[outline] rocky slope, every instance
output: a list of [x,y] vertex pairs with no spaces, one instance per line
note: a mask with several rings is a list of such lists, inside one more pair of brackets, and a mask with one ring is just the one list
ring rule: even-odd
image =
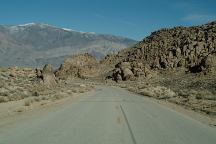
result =
[[[116,64],[116,68],[113,73],[116,77],[117,75],[120,79],[124,79],[124,71],[127,67],[127,71],[135,76],[139,76],[141,74],[147,76],[146,69],[157,70],[169,70],[179,68],[184,68],[188,71],[194,73],[203,72],[207,73],[211,71],[215,68],[216,64],[216,22],[212,22],[201,26],[187,27],[176,27],[172,29],[163,29],[159,31],[154,32],[148,37],[134,46],[133,48],[127,49],[120,52],[116,55],[109,56],[105,58],[102,63],[107,64]],[[117,64],[118,63],[124,61],[129,66],[122,68],[121,65],[123,64]],[[138,70],[140,74],[136,74]]]
[[164,29],[154,32],[148,37],[131,48],[120,51],[117,55],[110,55],[101,61],[101,65],[107,65],[106,76],[105,74],[106,79],[110,79],[119,82],[115,84],[112,80],[106,82],[126,88],[131,91],[138,93],[142,95],[151,97],[180,105],[195,111],[198,111],[208,115],[215,119],[216,117],[216,71],[216,22],[212,22],[204,25],[191,27],[177,27],[170,29]]
[[76,31],[69,29],[65,29],[59,28],[45,24],[39,24],[32,23],[28,24],[15,26],[10,26],[0,25],[0,66],[13,66],[30,67],[34,67],[41,66],[47,63],[50,63],[56,67],[60,65],[63,61],[66,58],[73,54],[82,53],[88,52],[95,56],[99,59],[110,53],[114,53],[124,48],[135,44],[136,41],[127,38],[109,35],[98,34],[92,33],[88,33]]

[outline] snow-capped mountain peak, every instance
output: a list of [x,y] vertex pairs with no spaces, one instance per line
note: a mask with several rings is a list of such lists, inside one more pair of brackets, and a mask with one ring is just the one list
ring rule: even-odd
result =
[[70,32],[74,32],[85,33],[85,32],[75,30],[68,28],[61,28],[62,30]]
[[29,28],[33,26],[36,26],[42,28],[46,28],[48,27],[57,29],[62,30],[69,32],[76,32],[81,34],[85,34],[96,35],[96,33],[94,32],[85,32],[72,29],[68,28],[61,28],[47,24],[41,23],[37,23],[31,22],[33,23],[29,23],[17,25],[10,26],[10,32],[16,32],[24,30],[27,28]]
[[21,24],[17,26],[23,27],[36,25],[36,23],[25,23],[27,24]]

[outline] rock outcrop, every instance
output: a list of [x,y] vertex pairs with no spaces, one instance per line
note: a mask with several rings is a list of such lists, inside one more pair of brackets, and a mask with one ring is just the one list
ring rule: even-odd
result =
[[[213,71],[216,66],[216,22],[212,22],[201,26],[187,27],[177,27],[170,29],[163,29],[159,31],[153,32],[150,36],[146,38],[142,41],[137,44],[132,48],[121,51],[116,55],[109,56],[104,59],[102,63],[110,63],[115,62],[120,63],[118,62],[124,61],[124,63],[130,63],[131,67],[129,68],[133,73],[133,75],[146,75],[149,71],[156,70],[171,70],[179,68],[186,68],[189,72],[193,73],[197,73],[202,72],[207,73]],[[120,72],[116,68],[113,72],[113,76],[117,75],[115,74]],[[137,66],[141,63],[144,68]],[[122,68],[121,73],[116,76],[122,75]],[[127,68],[127,73],[131,73]],[[122,80],[128,80],[124,79],[124,75]],[[147,72],[145,72],[145,68]]]
[[36,74],[38,79],[42,81],[44,85],[51,88],[55,87],[57,83],[54,73],[52,66],[53,65],[48,64],[44,66],[43,70],[36,69]]
[[76,78],[74,77],[83,78],[87,78],[97,76],[99,68],[98,70],[98,67],[99,65],[97,61],[94,57],[89,54],[85,53],[87,54],[82,54],[74,55],[67,59],[65,61],[56,72],[55,75],[60,78],[65,78],[69,77]]
[[111,78],[116,81],[118,82],[119,81],[124,80],[122,81],[132,80],[136,80],[136,78],[138,78],[142,76],[146,77],[150,77],[151,76],[151,72],[150,72],[149,68],[141,63],[131,62],[121,62],[116,65],[115,64],[115,69],[113,69],[111,73],[106,77],[107,79]]

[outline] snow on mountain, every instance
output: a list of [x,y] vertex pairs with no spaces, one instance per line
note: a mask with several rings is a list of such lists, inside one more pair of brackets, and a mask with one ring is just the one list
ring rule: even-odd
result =
[[72,29],[66,28],[61,28],[54,26],[46,24],[30,23],[25,24],[17,25],[0,25],[0,62],[0,66],[11,66],[15,65],[20,66],[40,66],[47,63],[50,63],[56,66],[63,62],[64,58],[65,58],[69,55],[77,53],[91,53],[99,59],[106,55],[111,53],[116,52],[124,48],[134,45],[137,41],[123,37],[116,36],[112,35],[101,34],[97,34],[93,32],[87,32],[77,31]]
[[23,27],[36,25],[36,23],[28,23],[19,25],[17,26]]

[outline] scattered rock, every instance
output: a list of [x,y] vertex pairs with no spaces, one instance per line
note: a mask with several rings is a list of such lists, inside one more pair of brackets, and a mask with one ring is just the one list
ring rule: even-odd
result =
[[142,63],[138,63],[132,62],[133,63],[127,62],[121,62],[116,65],[114,70],[112,70],[106,78],[107,79],[112,79],[116,81],[121,81],[121,80],[125,81],[130,80],[135,80],[135,79],[140,77],[141,76],[147,77],[146,78],[150,76],[151,72],[147,67],[148,66],[144,66]]

